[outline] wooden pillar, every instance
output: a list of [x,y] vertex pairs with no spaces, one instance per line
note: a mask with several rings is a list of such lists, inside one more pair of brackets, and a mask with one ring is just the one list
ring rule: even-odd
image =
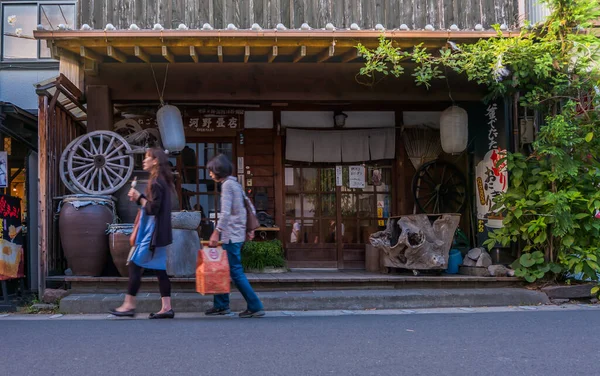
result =
[[407,176],[408,174],[406,152],[402,134],[400,127],[403,122],[403,116],[402,111],[395,111],[395,123],[397,128],[396,137],[396,154],[394,166],[396,178],[395,184],[393,188],[395,196],[395,209],[394,215],[403,215],[411,213],[409,196],[410,194],[410,186],[411,176]]
[[41,300],[45,289],[45,283],[48,267],[47,263],[48,249],[48,229],[50,224],[48,222],[49,215],[48,174],[48,157],[49,153],[47,139],[48,141],[48,98],[44,95],[39,97],[38,104],[38,155],[39,157],[38,164],[38,258],[39,262],[38,267],[38,293]]
[[87,131],[90,132],[100,130],[112,130],[113,126],[113,107],[109,87],[105,85],[88,85],[86,89],[87,105]]
[[280,133],[281,113],[280,111],[273,111],[273,124],[274,146],[274,157],[273,161],[274,165],[274,183],[275,205],[275,222],[280,229],[278,235],[278,239],[284,243],[285,235],[285,201],[284,194],[285,182],[283,144],[283,138]]

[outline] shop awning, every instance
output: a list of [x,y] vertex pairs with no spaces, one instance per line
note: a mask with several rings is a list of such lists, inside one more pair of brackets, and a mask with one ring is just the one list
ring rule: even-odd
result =
[[[496,31],[442,31],[402,30],[381,31],[377,30],[344,30],[263,30],[259,31],[247,30],[62,30],[56,31],[38,30],[34,32],[34,38],[47,41],[55,58],[65,54],[96,63],[116,62],[125,63],[147,63],[238,62],[277,63],[281,62],[300,63],[311,62],[316,63],[331,62],[344,63],[351,62],[360,58],[355,47],[360,43],[369,47],[376,47],[382,34],[391,39],[400,47],[409,47],[422,43],[426,46],[439,48],[446,45],[449,40],[458,43],[471,43],[483,38],[497,37]],[[509,31],[504,35],[512,35]]]

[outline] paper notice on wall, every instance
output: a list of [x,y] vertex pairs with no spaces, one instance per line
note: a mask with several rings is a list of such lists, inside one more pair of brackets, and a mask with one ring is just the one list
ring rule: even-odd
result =
[[237,160],[237,168],[238,174],[243,174],[244,172],[244,157],[238,157]]
[[336,166],[336,186],[342,186],[343,184],[343,167],[341,166]]
[[365,188],[365,168],[362,166],[349,166],[349,188],[356,188],[360,189]]
[[285,185],[288,186],[293,186],[294,184],[294,169],[292,168],[285,168]]

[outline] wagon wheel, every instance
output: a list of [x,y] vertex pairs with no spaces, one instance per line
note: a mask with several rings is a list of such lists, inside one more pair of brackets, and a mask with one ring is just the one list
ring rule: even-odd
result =
[[116,133],[107,131],[94,131],[80,137],[73,146],[68,158],[67,166],[68,172],[73,184],[84,193],[100,195],[113,194],[127,182],[132,173],[134,165],[130,146],[125,139]]
[[413,179],[412,186],[415,201],[420,210],[426,214],[457,213],[461,212],[466,202],[466,180],[461,172],[451,163],[438,160],[435,160],[424,164],[418,169]]
[[79,137],[71,141],[62,153],[59,163],[59,174],[62,181],[66,188],[73,193],[83,193],[80,189],[76,187],[70,179],[70,175],[67,172],[68,156],[70,153],[74,144],[76,143]]
[[123,137],[126,137],[137,132],[142,131],[142,127],[138,123],[138,122],[133,119],[122,119],[114,124],[113,129],[114,131]]

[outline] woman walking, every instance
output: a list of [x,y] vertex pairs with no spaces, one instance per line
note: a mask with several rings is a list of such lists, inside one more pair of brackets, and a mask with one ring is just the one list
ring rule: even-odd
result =
[[[241,250],[247,236],[250,240],[254,237],[254,232],[246,233],[247,214],[245,206],[245,194],[241,186],[233,176],[233,166],[225,155],[220,154],[211,159],[207,166],[211,178],[216,182],[221,184],[221,210],[217,225],[210,238],[209,245],[216,248],[220,237],[228,256],[231,278],[237,288],[243,296],[247,303],[247,309],[238,315],[242,318],[261,317],[265,315],[262,303],[252,288],[243,271],[241,260]],[[214,295],[214,306],[205,312],[206,315],[224,315],[230,313],[229,294]]]
[[159,312],[150,314],[149,319],[172,319],[175,315],[171,305],[171,286],[169,278],[166,272],[166,246],[172,243],[171,208],[171,195],[173,191],[173,178],[166,153],[158,148],[147,149],[142,169],[150,173],[150,178],[144,195],[132,187],[128,193],[129,199],[141,206],[140,214],[135,241],[135,249],[128,264],[129,272],[129,282],[128,291],[121,306],[110,311],[113,315],[123,317],[135,317],[136,297],[140,287],[143,268],[155,270],[159,283],[162,307]]

